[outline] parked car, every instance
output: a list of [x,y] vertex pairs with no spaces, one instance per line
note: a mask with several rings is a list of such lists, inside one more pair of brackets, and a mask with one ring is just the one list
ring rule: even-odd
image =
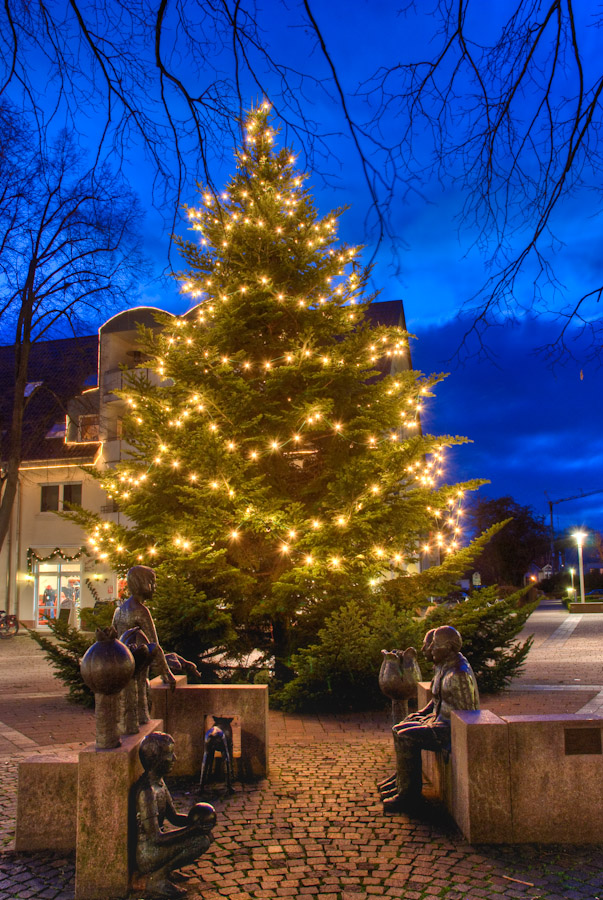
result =
[[469,599],[468,594],[462,590],[458,590],[449,593],[443,601],[445,605],[449,606],[453,606],[459,603],[464,602]]

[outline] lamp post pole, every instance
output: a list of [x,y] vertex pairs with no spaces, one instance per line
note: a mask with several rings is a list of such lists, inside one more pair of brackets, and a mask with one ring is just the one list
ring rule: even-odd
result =
[[577,542],[578,551],[579,573],[580,590],[581,598],[580,603],[585,604],[584,574],[583,563],[583,545],[586,535],[584,532],[577,532],[573,535]]

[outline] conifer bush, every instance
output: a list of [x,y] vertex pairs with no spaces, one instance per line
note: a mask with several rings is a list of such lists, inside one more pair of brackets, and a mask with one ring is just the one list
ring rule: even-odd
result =
[[[274,703],[288,711],[313,711],[338,712],[364,708],[374,708],[387,702],[379,691],[378,680],[382,649],[405,649],[412,645],[419,651],[426,632],[441,625],[452,625],[462,634],[463,650],[474,670],[481,693],[494,693],[502,690],[521,669],[532,643],[532,637],[518,643],[516,636],[537,604],[518,606],[523,590],[501,600],[496,597],[496,587],[472,592],[467,601],[450,606],[444,603],[431,605],[421,617],[411,611],[396,609],[393,603],[382,598],[376,602],[370,599],[363,602],[353,601],[340,609],[329,618],[319,633],[317,642],[299,651],[292,660],[295,677],[275,693]],[[424,681],[431,681],[433,666],[419,653],[418,659]]]
[[51,665],[55,669],[57,677],[68,687],[68,699],[72,702],[90,708],[94,708],[94,694],[83,682],[80,671],[80,661],[86,651],[94,642],[95,638],[70,626],[65,620],[58,619],[49,619],[47,623],[54,638],[32,629],[26,629],[30,635],[42,649]]

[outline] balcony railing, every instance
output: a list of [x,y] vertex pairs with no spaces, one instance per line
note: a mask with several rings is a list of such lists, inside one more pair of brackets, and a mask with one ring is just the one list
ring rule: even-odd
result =
[[130,374],[140,377],[146,377],[150,384],[157,386],[162,384],[166,386],[174,382],[170,379],[164,379],[151,369],[145,368],[137,368],[126,371],[118,369],[107,370],[102,379],[104,400],[118,399],[110,396],[112,392],[121,390],[127,387]]

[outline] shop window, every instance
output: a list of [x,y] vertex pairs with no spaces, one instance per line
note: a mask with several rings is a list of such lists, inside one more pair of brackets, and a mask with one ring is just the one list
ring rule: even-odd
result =
[[79,566],[72,561],[57,561],[45,563],[36,563],[34,567],[35,622],[37,628],[43,628],[48,626],[48,621],[63,617],[73,627],[78,627],[80,602],[80,573]]
[[41,512],[52,511],[58,511],[68,505],[81,505],[82,501],[82,484],[70,482],[62,485],[41,485],[41,503],[40,508]]

